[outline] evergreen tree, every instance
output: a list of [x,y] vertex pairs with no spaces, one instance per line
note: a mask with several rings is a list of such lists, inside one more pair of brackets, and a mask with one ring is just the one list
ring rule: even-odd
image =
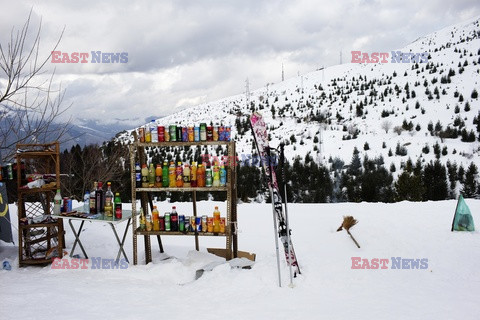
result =
[[435,160],[434,164],[431,162],[425,166],[424,170],[423,179],[423,183],[425,187],[424,200],[442,200],[447,199],[448,193],[448,185],[445,166],[443,166],[439,160]]
[[465,179],[464,184],[462,190],[462,194],[467,198],[473,198],[477,196],[478,196],[478,184],[477,179],[478,169],[476,165],[472,162],[468,168],[465,174]]

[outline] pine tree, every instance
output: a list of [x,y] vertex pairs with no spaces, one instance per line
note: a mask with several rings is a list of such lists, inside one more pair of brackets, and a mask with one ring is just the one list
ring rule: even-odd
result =
[[478,169],[476,165],[472,162],[468,168],[465,174],[465,179],[464,184],[462,190],[462,194],[467,198],[473,198],[477,196],[478,196],[478,184],[477,179]]

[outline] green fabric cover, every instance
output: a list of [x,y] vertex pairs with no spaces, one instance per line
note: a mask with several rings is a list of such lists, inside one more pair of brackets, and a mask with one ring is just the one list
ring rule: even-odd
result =
[[473,219],[469,208],[465,202],[463,197],[464,196],[460,195],[458,200],[454,218],[452,225],[452,231],[475,231]]

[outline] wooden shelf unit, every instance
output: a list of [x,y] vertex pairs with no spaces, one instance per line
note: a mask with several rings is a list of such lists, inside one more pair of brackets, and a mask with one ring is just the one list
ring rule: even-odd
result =
[[[18,221],[19,251],[19,266],[51,263],[51,259],[47,257],[48,252],[52,250],[56,250],[58,255],[62,256],[63,250],[64,233],[63,222],[61,219],[54,220],[50,223],[38,223],[24,224],[20,219],[25,219],[29,220],[43,216],[47,216],[53,213],[53,208],[52,203],[56,189],[60,188],[60,150],[59,141],[47,144],[16,144],[17,152],[16,156],[17,162]],[[22,170],[23,166],[25,171],[30,171],[33,173],[42,173],[55,174],[55,186],[28,189],[21,186],[27,184],[22,178]]]
[[[151,231],[140,231],[137,225],[137,217],[132,220],[133,247],[133,260],[134,264],[138,264],[137,247],[137,236],[144,236],[146,264],[152,261],[150,236],[156,236],[160,247],[160,251],[163,252],[163,248],[160,236],[193,236],[195,239],[195,249],[199,251],[199,237],[207,236],[222,237],[226,238],[225,252],[226,260],[237,257],[238,247],[238,241],[236,232],[237,216],[236,165],[235,161],[230,161],[236,157],[235,141],[208,141],[206,142],[168,142],[146,143],[135,142],[129,145],[131,170],[132,196],[132,211],[137,212],[136,205],[136,201],[139,197],[144,213],[148,212],[148,204],[150,204],[150,213],[152,209],[151,193],[166,192],[192,192],[192,215],[197,217],[196,192],[226,192],[227,196],[226,202],[227,206],[225,233],[191,232]],[[227,183],[225,187],[202,187],[172,188],[168,187],[162,188],[136,188],[135,163],[146,164],[145,147],[160,147],[206,146],[223,145],[227,147],[229,163],[225,168],[227,171]]]

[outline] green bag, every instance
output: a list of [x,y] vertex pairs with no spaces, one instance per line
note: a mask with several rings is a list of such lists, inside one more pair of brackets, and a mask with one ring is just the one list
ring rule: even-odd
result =
[[458,200],[456,209],[452,225],[452,231],[475,231],[474,225],[473,218],[469,209],[462,195],[460,195]]

